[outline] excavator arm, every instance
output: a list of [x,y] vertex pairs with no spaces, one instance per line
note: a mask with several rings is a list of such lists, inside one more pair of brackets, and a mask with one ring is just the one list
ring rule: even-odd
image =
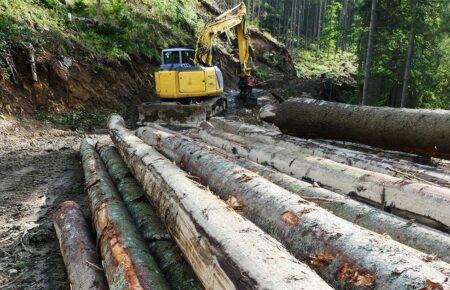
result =
[[241,67],[240,78],[247,78],[251,77],[251,70],[248,66],[249,56],[249,38],[246,26],[246,7],[243,2],[235,7],[223,13],[206,26],[200,34],[195,51],[195,64],[198,65],[213,66],[212,45],[212,41],[215,36],[234,28],[236,29],[237,38],[238,42],[239,60]]

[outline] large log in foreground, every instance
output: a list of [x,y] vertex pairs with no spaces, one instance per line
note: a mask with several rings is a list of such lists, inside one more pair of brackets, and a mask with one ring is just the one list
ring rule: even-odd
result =
[[450,170],[444,168],[416,163],[406,159],[402,159],[401,156],[391,156],[387,157],[376,154],[363,152],[356,150],[352,150],[333,145],[320,140],[316,140],[299,138],[283,134],[278,130],[272,128],[268,129],[261,126],[257,126],[217,117],[210,119],[210,121],[216,130],[222,130],[230,133],[239,135],[247,139],[286,148],[307,155],[312,155],[330,159],[337,162],[351,166],[371,171],[387,174],[392,176],[430,183],[440,186],[450,187]]
[[205,130],[200,133],[207,142],[259,163],[269,165],[282,172],[300,179],[316,182],[336,192],[379,205],[386,209],[409,218],[413,218],[421,222],[448,232],[450,225],[450,189],[412,181],[353,167],[320,157],[306,155],[283,147],[265,144],[248,140],[236,135],[210,130]]
[[214,149],[183,136],[171,134],[151,128],[141,128],[137,130],[137,135],[199,178],[232,206],[241,210],[243,214],[266,231],[279,239],[296,257],[308,261],[326,281],[338,288],[372,287],[378,289],[401,289],[422,288],[430,281],[448,287],[448,277],[419,258],[422,254],[393,240],[367,230],[339,218],[329,212],[270,182],[263,177],[243,168],[221,154]]
[[102,162],[90,140],[84,139],[81,144],[81,149],[86,188],[90,201],[90,206],[97,235],[97,243],[99,247],[102,259],[103,266],[110,289],[170,289],[156,263],[146,248],[146,247],[134,225],[128,212],[120,198]]
[[186,173],[126,129],[122,117],[112,115],[109,125],[111,136],[121,155],[138,181],[142,184],[147,195],[158,211],[161,218],[206,289],[331,289],[311,268],[292,257],[281,244],[243,217],[201,185],[196,182]]
[[102,269],[98,266],[99,262],[99,258],[96,249],[94,240],[89,229],[89,227],[78,205],[72,201],[66,201],[59,206],[54,216],[54,226],[59,241],[61,253],[65,264],[71,288],[75,290],[93,290],[91,289],[107,290],[108,286]]
[[164,227],[157,213],[147,200],[143,190],[134,178],[114,146],[109,144],[99,148],[99,153],[106,166],[107,170],[118,190],[144,240],[148,246],[153,256],[157,260],[158,264],[170,286],[174,289],[183,290],[198,290],[203,289],[190,266],[183,257],[181,252]]
[[439,154],[450,154],[450,111],[441,110],[405,109],[382,107],[359,106],[302,98],[295,98],[282,103],[277,110],[275,123],[284,133],[306,138],[322,138],[357,142],[387,148]]

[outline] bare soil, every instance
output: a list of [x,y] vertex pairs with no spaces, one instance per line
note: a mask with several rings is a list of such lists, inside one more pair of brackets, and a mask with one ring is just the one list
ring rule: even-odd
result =
[[64,289],[68,287],[65,270],[52,222],[52,215],[59,204],[66,200],[73,200],[81,205],[87,218],[89,218],[87,199],[83,191],[83,176],[79,151],[80,140],[86,135],[82,132],[57,129],[48,124],[39,124],[28,121],[22,122],[11,120],[4,120],[0,119],[0,289]]

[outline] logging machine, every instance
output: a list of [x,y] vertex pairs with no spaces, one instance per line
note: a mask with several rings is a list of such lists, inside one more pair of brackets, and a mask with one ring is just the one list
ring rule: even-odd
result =
[[227,106],[226,98],[220,97],[224,90],[223,74],[219,68],[213,64],[213,54],[212,43],[214,38],[220,34],[234,28],[237,36],[238,55],[240,64],[239,80],[240,98],[246,98],[250,95],[255,84],[249,65],[249,37],[246,25],[246,5],[242,3],[223,13],[205,26],[198,37],[196,49],[180,48],[164,49],[161,54],[161,65],[155,73],[156,93],[162,102],[144,104],[139,110],[141,124],[150,121],[161,121],[167,123],[196,123],[225,110]]

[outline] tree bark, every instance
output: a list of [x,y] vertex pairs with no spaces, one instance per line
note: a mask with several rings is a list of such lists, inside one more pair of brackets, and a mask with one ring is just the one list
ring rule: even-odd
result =
[[443,168],[424,165],[411,161],[398,155],[383,156],[380,152],[374,153],[367,153],[356,150],[343,148],[318,140],[305,139],[282,134],[279,130],[269,129],[240,122],[215,117],[210,120],[215,129],[237,135],[241,136],[246,139],[281,147],[303,154],[316,156],[326,158],[346,165],[390,175],[396,177],[404,178],[427,183],[432,183],[437,186],[450,187],[450,170]]
[[110,289],[170,289],[162,274],[156,263],[149,253],[134,225],[129,214],[115,189],[113,184],[102,162],[90,140],[86,139],[81,142],[81,150],[86,189],[88,193],[90,202],[90,206],[93,218],[93,222],[97,233],[97,243],[99,247],[106,276]]
[[91,234],[87,223],[78,205],[72,201],[66,201],[59,206],[54,216],[54,226],[59,242],[62,255],[70,283],[72,289],[77,290],[100,289],[108,290],[108,286],[103,272],[101,268],[97,266],[99,263],[99,258],[96,249],[94,240]]
[[409,39],[408,43],[407,56],[406,58],[404,74],[402,91],[401,98],[401,102],[400,107],[405,107],[407,102],[408,89],[410,78],[412,62],[414,52],[415,30],[415,19],[414,15],[415,13],[413,5],[411,3],[412,14],[413,14]]
[[368,96],[368,90],[370,78],[370,72],[372,63],[373,53],[373,39],[375,31],[376,14],[377,0],[372,0],[371,3],[371,16],[370,21],[368,41],[366,59],[365,65],[364,80],[362,98],[361,103],[362,105],[366,105]]
[[121,155],[137,179],[142,183],[148,197],[155,206],[171,234],[196,272],[206,289],[232,289],[239,288],[248,289],[253,288],[278,289],[282,288],[297,289],[331,289],[328,285],[313,271],[290,255],[278,242],[266,234],[252,223],[242,217],[201,185],[195,182],[191,176],[181,170],[151,147],[147,145],[125,128],[123,119],[117,116],[112,116],[109,123],[111,136]]
[[301,154],[278,146],[263,144],[259,142],[247,141],[236,135],[217,133],[226,141],[216,140],[220,144],[224,143],[233,147],[229,150],[241,156],[262,164],[267,164],[282,172],[297,178],[314,182],[341,194],[375,204],[395,213],[409,218],[413,218],[442,230],[449,231],[450,225],[450,190],[448,189],[410,181],[341,164],[331,160],[319,157]]
[[129,170],[114,146],[110,145],[104,145],[99,150],[100,155],[105,164],[109,174],[117,188],[133,219],[136,226],[162,271],[166,279],[172,288],[180,290],[184,289],[189,290],[203,289],[196,277],[189,264],[186,262],[177,246],[164,227],[157,213],[147,200],[143,190],[132,176]]
[[357,142],[383,148],[401,150],[411,152],[419,152],[437,155],[450,156],[450,111],[417,109],[399,109],[383,107],[356,106],[302,98],[288,100],[280,105],[276,114],[275,123],[283,133],[305,138],[323,138],[346,141]]
[[[199,178],[232,206],[237,205],[244,215],[253,221],[263,229],[279,239],[296,257],[308,261],[325,280],[337,288],[345,288],[372,287],[376,289],[394,289],[423,288],[427,280],[435,281],[443,287],[447,286],[446,276],[420,259],[421,253],[384,237],[354,225],[333,215],[329,212],[270,182],[264,178],[236,164],[225,156],[218,154],[214,149],[182,136],[170,134],[147,127],[138,129],[136,134],[187,170]],[[411,270],[392,275],[398,267]]]

